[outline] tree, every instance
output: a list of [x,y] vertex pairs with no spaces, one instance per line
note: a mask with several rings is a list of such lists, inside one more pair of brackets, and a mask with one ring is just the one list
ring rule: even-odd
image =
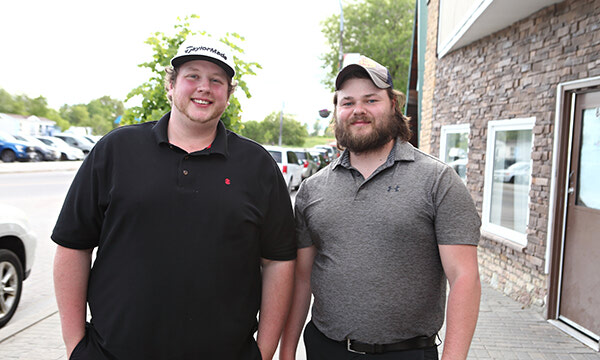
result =
[[[158,119],[171,109],[164,86],[164,69],[170,65],[170,60],[176,53],[179,46],[188,36],[201,34],[208,36],[205,31],[195,32],[189,29],[198,27],[190,24],[191,21],[200,19],[197,15],[191,15],[182,20],[178,18],[180,22],[174,26],[176,34],[172,37],[158,31],[145,42],[153,48],[154,54],[152,60],[138,65],[149,70],[153,73],[149,80],[131,91],[126,97],[126,101],[137,96],[143,97],[141,106],[133,107],[126,111],[122,123],[124,124],[137,122],[138,120],[143,122]],[[235,33],[227,33],[225,37],[219,40],[225,44],[233,50],[235,63],[236,79],[239,87],[244,93],[247,98],[251,97],[248,87],[243,77],[247,75],[255,75],[255,69],[261,69],[260,64],[253,62],[245,62],[235,54],[244,54],[243,49],[236,43],[244,41],[243,37]],[[230,104],[221,118],[227,128],[238,132],[242,127],[241,120],[241,105],[234,93],[229,100]]]
[[[262,144],[278,144],[279,140],[280,116],[280,112],[271,112],[262,122],[250,121],[244,123],[244,127],[240,133],[244,136],[254,140]],[[282,144],[290,146],[302,146],[308,136],[308,131],[305,126],[294,118],[293,116],[284,114],[282,124]]]
[[60,112],[61,117],[62,117],[68,121],[70,125],[75,126],[89,126],[90,120],[90,115],[87,109],[87,106],[83,104],[79,104],[71,106],[65,104],[61,107]]
[[[360,53],[388,67],[393,77],[394,88],[404,92],[407,88],[407,82],[410,60],[415,0],[364,0],[364,2],[356,2],[343,6],[344,22],[343,53]],[[339,70],[340,15],[333,15],[324,21],[322,31],[331,50],[321,57],[325,62],[324,68],[329,68],[330,72],[323,83],[333,89],[333,82]]]
[[103,135],[116,127],[114,122],[117,117],[123,115],[125,111],[123,103],[119,100],[113,99],[108,96],[105,96],[98,99],[92,100],[87,106],[88,112],[91,118],[89,125],[93,130],[94,133]]
[[259,143],[265,143],[265,134],[263,130],[262,122],[254,121],[247,121],[243,123],[244,126],[240,133],[241,135],[253,140]]

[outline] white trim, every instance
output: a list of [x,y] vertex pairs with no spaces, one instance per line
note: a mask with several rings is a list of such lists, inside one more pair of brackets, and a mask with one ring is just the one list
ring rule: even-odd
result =
[[551,319],[547,321],[560,330],[573,337],[580,342],[596,351],[600,351],[600,343],[589,337],[585,335],[572,326],[568,325],[564,318],[559,319],[561,320],[555,320]]
[[[453,35],[448,38],[444,45],[438,41],[438,57],[441,58],[449,52],[452,48],[464,35],[473,25],[477,19],[481,16],[488,7],[492,4],[493,0],[484,0],[479,3],[475,3],[472,10],[468,11],[469,15],[462,24],[458,27]],[[440,39],[439,33],[437,36],[438,40]],[[438,27],[438,33],[439,31],[439,25]]]
[[465,133],[470,134],[470,123],[466,123],[462,124],[442,125],[441,127],[440,140],[439,159],[446,162],[445,156],[446,144],[446,135],[451,134],[461,133]]
[[[535,116],[528,118],[518,118],[514,119],[489,121],[487,134],[486,155],[484,189],[482,212],[482,230],[486,231],[524,246],[527,244],[527,234],[518,232],[489,222],[492,191],[493,175],[493,169],[495,149],[495,139],[497,131],[505,130],[532,130],[535,124]],[[526,223],[528,224],[529,216],[529,204],[532,202],[528,194],[527,215]],[[529,179],[528,189],[531,189],[531,175]],[[532,140],[531,144],[533,147],[534,135],[532,132]]]

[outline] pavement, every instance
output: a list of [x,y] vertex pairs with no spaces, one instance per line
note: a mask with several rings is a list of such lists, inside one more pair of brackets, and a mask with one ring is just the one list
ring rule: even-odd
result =
[[[539,360],[600,360],[600,353],[588,347],[545,320],[542,315],[533,309],[527,308],[484,283],[482,287],[482,295],[479,319],[467,360],[491,359],[504,360],[522,360],[526,359]],[[15,323],[10,323],[0,330],[0,358],[4,360],[50,360],[67,359],[61,337],[60,322],[55,302],[41,304],[36,312]],[[0,163],[0,172],[66,170],[78,167],[80,162],[54,162],[50,163],[30,163],[8,164]],[[297,359],[302,360],[306,359],[303,349],[299,349]],[[440,334],[444,335],[444,328]]]
[[[600,354],[576,340],[549,323],[538,313],[531,309],[523,309],[521,305],[488,285],[483,283],[481,308],[478,323],[468,357],[469,360],[489,359],[504,360],[522,360],[526,359],[545,360],[600,360]],[[23,329],[12,328],[11,332],[6,332],[7,328],[0,329],[0,357],[5,360],[50,360],[67,359],[61,337],[59,316],[56,311]],[[304,352],[302,348],[298,352],[298,360],[306,360]]]

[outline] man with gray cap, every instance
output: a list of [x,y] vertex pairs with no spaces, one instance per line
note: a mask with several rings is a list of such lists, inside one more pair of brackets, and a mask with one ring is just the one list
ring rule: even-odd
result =
[[[235,66],[232,54],[223,43],[195,37],[184,41],[167,71],[166,89],[173,108],[159,120],[115,129],[100,140],[83,163],[72,184],[52,235],[57,245],[54,268],[55,290],[67,353],[70,359],[117,359],[121,360],[178,359],[272,359],[291,301],[296,248],[293,215],[290,198],[281,173],[269,153],[261,146],[226,129],[220,120],[235,86]],[[86,305],[90,308],[91,319],[86,323]],[[92,249],[98,251],[92,266]]]
[[334,103],[335,134],[339,145],[345,149],[339,158],[301,185],[295,201],[295,208],[298,250],[294,299],[281,342],[280,359],[294,359],[298,342],[311,303],[311,291],[314,296],[311,320],[303,331],[308,360],[365,359],[438,359],[437,334],[443,324],[446,301],[446,280],[450,284],[442,360],[466,359],[477,319],[480,295],[477,255],[480,219],[467,189],[453,169],[442,162],[416,149],[408,142],[410,135],[408,120],[401,112],[405,97],[393,87],[392,78],[387,68],[364,56],[347,55],[344,66],[337,76]]

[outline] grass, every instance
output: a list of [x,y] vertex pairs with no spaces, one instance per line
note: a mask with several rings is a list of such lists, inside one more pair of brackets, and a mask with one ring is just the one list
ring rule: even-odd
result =
[[303,147],[308,148],[314,147],[316,145],[325,145],[335,141],[335,138],[331,137],[315,136],[311,137],[308,137],[305,141]]

